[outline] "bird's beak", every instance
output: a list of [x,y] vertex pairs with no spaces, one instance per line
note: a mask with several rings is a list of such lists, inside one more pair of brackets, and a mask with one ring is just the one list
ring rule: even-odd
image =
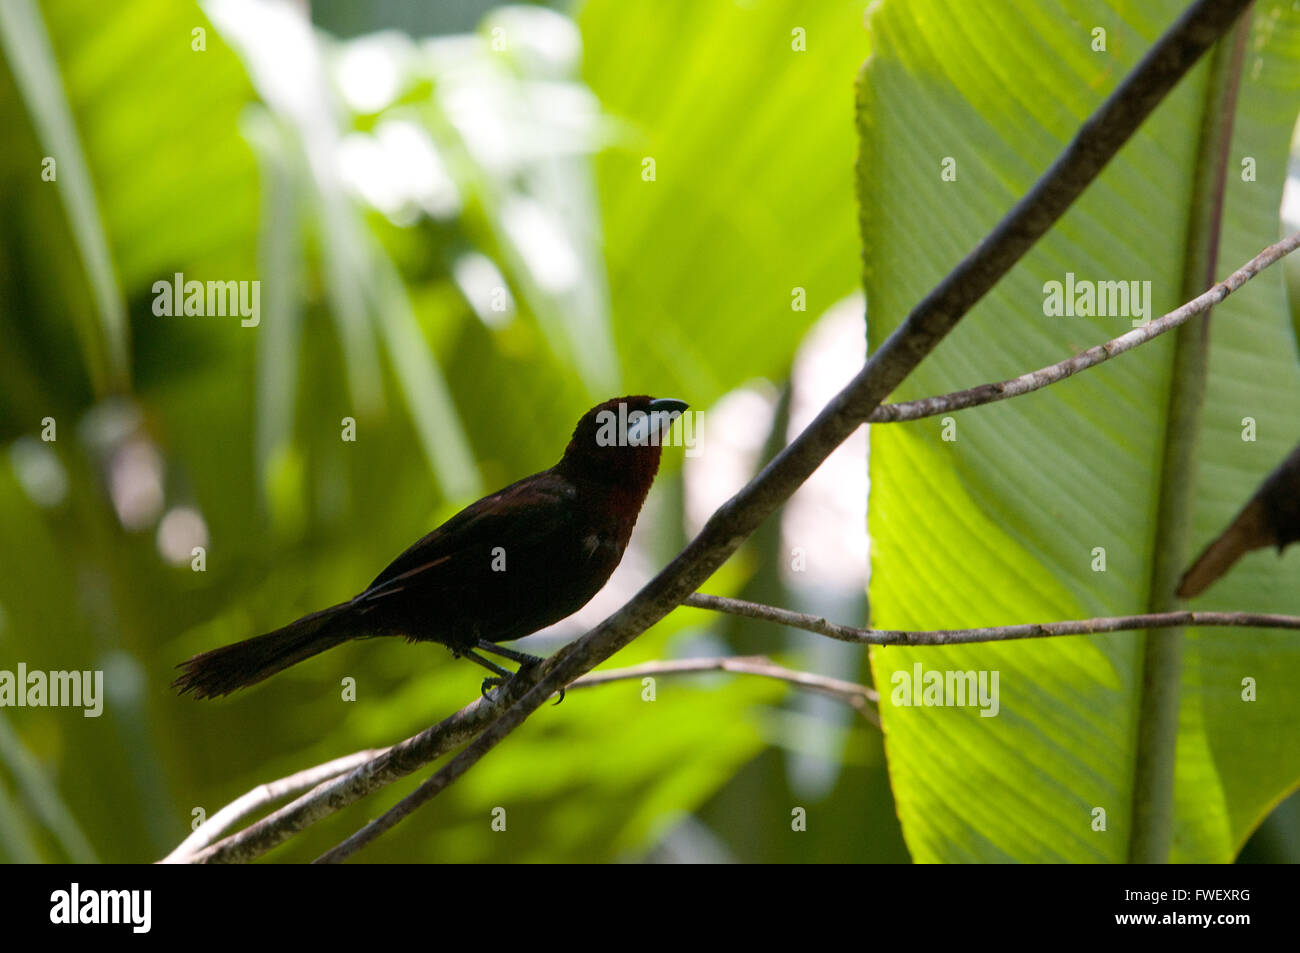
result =
[[678,399],[655,399],[651,401],[649,408],[651,413],[665,412],[671,415],[670,422],[690,407],[686,402],[679,400]]
[[675,399],[655,399],[650,402],[646,415],[633,421],[628,425],[627,442],[633,446],[659,445],[661,436],[667,433],[675,421],[689,406],[686,402]]

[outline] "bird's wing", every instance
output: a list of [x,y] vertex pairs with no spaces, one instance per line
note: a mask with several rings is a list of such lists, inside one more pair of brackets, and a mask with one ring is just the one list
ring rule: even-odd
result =
[[434,572],[463,551],[489,545],[526,548],[572,518],[572,504],[577,492],[572,484],[550,471],[544,471],[513,484],[470,505],[413,544],[380,573],[357,600],[372,601],[396,594],[413,582],[423,584],[429,579],[426,573]]

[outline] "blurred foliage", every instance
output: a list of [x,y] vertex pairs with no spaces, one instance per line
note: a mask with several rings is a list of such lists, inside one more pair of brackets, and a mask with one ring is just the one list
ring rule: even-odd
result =
[[[706,406],[750,375],[779,378],[812,319],[856,287],[859,241],[854,228],[852,166],[856,151],[852,127],[852,86],[845,84],[868,52],[860,1],[809,4],[657,3],[584,3],[579,21],[587,38],[584,75],[608,111],[624,119],[623,135],[596,159],[605,223],[605,250],[618,340],[625,368],[651,373],[661,390],[685,393]],[[795,288],[806,291],[807,311],[791,311]],[[654,160],[654,181],[643,180],[646,159]]]
[[[99,719],[52,707],[0,711],[0,859],[152,861],[185,836],[197,807],[210,812],[257,784],[352,750],[394,742],[474,698],[482,674],[436,647],[380,642],[347,645],[225,702],[199,704],[169,692],[172,665],[194,652],[253,635],[354,592],[409,542],[481,492],[553,463],[581,411],[612,392],[678,395],[700,410],[754,378],[786,379],[793,349],[818,315],[857,284],[851,192],[853,75],[866,53],[861,4],[721,6],[584,3],[576,22],[546,7],[492,8],[473,33],[401,33],[378,6],[349,8],[346,40],[296,20],[294,3],[18,0],[1,17],[0,118],[9,135],[0,163],[0,447],[0,668],[105,669],[108,700]],[[840,728],[846,771],[817,799],[789,793],[784,763],[759,754],[800,744],[780,684],[725,676],[661,680],[652,706],[635,681],[580,693],[535,719],[460,784],[365,853],[363,860],[601,860],[646,858],[861,859],[860,842],[905,860],[888,797],[879,736],[857,721]],[[260,280],[261,320],[154,314],[154,285],[179,273],[192,280]],[[635,543],[649,572],[682,544],[680,452],[670,452]],[[719,619],[684,609],[617,658],[618,665],[716,649]],[[413,778],[324,823],[271,856],[307,861],[409,791]],[[789,831],[793,797],[812,812],[835,803],[840,826],[805,842]],[[713,591],[736,592],[760,559],[758,552],[719,573]],[[880,803],[868,816],[853,808],[866,777]],[[189,541],[206,545],[206,571],[191,572]],[[509,834],[491,833],[489,811],[506,805]],[[793,22],[812,36],[805,54],[790,49]],[[338,685],[356,677],[358,701],[342,703]],[[343,418],[356,418],[357,442],[340,441]],[[791,309],[794,287],[807,289],[807,311]],[[57,160],[55,182],[40,178],[45,156]],[[655,182],[640,176],[646,155],[657,159]],[[41,440],[44,418],[54,418],[57,440]],[[746,652],[751,626],[728,634]]]

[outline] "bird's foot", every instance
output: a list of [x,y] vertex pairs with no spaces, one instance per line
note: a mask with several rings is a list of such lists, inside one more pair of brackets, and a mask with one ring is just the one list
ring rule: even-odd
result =
[[[481,696],[486,700],[493,703],[495,700],[489,696],[489,692],[495,689],[503,687],[509,680],[498,676],[483,678],[481,685]],[[565,698],[565,688],[562,687],[559,692],[559,696],[554,703],[554,705],[560,704]]]
[[493,689],[503,686],[507,680],[501,677],[493,676],[484,678],[481,685],[481,696],[486,700],[490,702],[495,701],[489,697],[489,692]]

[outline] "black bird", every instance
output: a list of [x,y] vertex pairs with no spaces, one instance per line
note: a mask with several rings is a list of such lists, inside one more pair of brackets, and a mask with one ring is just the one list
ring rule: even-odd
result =
[[1265,480],[1223,533],[1209,544],[1180,580],[1177,595],[1181,598],[1191,598],[1197,596],[1228,571],[1244,553],[1267,546],[1275,546],[1280,554],[1291,543],[1300,541],[1300,444]]
[[579,610],[604,584],[620,562],[659,465],[662,439],[687,403],[639,395],[612,399],[593,408],[581,418],[560,461],[555,466],[520,480],[468,506],[408,548],[354,598],[303,617],[275,631],[195,656],[177,666],[183,671],[172,686],[201,698],[227,695],[345,641],[381,636],[438,642],[488,668],[500,678],[485,681],[485,688],[512,673],[476,652],[480,649],[529,666],[540,659],[494,644],[526,636]]

